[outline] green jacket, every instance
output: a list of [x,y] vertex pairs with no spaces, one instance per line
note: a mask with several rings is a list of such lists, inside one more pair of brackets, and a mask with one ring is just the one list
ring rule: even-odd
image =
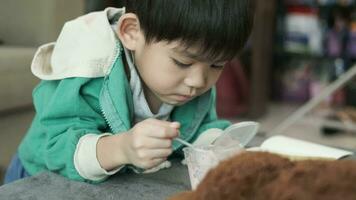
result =
[[[124,67],[121,56],[125,56],[119,53],[108,76],[99,78],[69,78],[60,80],[42,81],[35,89],[33,93],[34,103],[36,111],[36,115],[28,132],[19,147],[19,157],[26,170],[29,174],[34,175],[45,170],[49,170],[58,173],[71,179],[84,181],[84,179],[79,175],[74,166],[73,157],[78,141],[83,135],[90,133],[100,134],[105,132],[109,132],[115,134],[119,134],[128,130],[133,126],[133,102],[128,80],[125,74]],[[177,121],[181,123],[181,138],[188,141],[194,141],[200,133],[210,128],[219,128],[223,129],[230,125],[229,121],[218,120],[215,110],[215,93],[213,89],[183,105],[175,108],[171,115],[172,121]],[[173,145],[174,150],[180,150],[181,144],[174,142]]]

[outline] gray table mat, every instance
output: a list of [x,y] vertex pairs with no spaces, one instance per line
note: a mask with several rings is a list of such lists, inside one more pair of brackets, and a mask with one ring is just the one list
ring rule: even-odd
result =
[[[173,160],[171,168],[162,170],[152,174],[118,174],[112,177],[105,182],[100,184],[94,185],[86,183],[71,181],[59,175],[53,173],[47,172],[31,177],[26,178],[0,187],[0,200],[55,200],[64,199],[69,200],[73,199],[80,200],[94,200],[98,199],[105,200],[120,200],[161,199],[165,199],[172,195],[182,191],[190,190],[190,185],[188,171],[186,166],[181,165],[179,160]],[[254,139],[248,146],[259,146],[266,137],[263,135],[258,135]],[[344,159],[349,159],[356,160],[355,154]]]
[[57,200],[61,199],[92,200],[96,199],[107,200],[117,200],[122,199],[126,200],[153,199],[165,199],[170,196],[179,192],[188,190],[190,189],[190,185],[187,167],[182,165],[178,161],[174,161],[172,167],[168,169],[165,169],[153,174],[136,174],[132,173],[126,174],[118,174],[112,177],[103,183],[95,185],[81,182],[71,181],[59,175],[53,173],[47,172],[31,177],[26,178],[0,187],[0,199],[13,200]]

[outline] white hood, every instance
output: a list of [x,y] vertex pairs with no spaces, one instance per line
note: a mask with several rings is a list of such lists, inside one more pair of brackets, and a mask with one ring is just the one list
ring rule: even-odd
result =
[[41,46],[37,51],[32,62],[31,69],[33,74],[41,79],[48,80],[55,80],[72,77],[101,77],[106,75],[117,53],[116,49],[117,42],[116,35],[110,26],[109,19],[124,13],[126,9],[108,8],[103,11],[91,13],[80,17],[65,24],[56,43],[51,43]]

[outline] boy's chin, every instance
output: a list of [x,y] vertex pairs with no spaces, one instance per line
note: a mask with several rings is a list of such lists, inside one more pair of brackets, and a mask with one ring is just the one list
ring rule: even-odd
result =
[[170,100],[172,101],[167,100],[162,102],[165,102],[163,103],[173,106],[181,106],[187,103],[188,102],[190,101],[176,101]]
[[176,106],[180,106],[185,104],[186,103],[188,102],[176,102],[170,101],[172,102],[163,102],[169,105]]

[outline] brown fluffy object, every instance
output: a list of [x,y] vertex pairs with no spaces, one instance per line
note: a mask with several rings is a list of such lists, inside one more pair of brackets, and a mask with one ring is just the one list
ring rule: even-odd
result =
[[259,199],[265,199],[284,200],[288,199],[293,200],[313,200],[317,199],[330,200],[347,200],[356,199],[356,161],[346,160],[339,161],[304,161],[298,162],[292,169],[282,171],[276,180],[267,185],[259,194]]
[[304,161],[292,162],[287,159],[274,154],[258,152],[248,152],[236,156],[220,164],[214,169],[209,172],[206,177],[198,186],[196,190],[182,193],[171,198],[171,200],[228,200],[232,199],[243,200],[312,200],[310,199],[336,200],[340,199],[347,200],[356,199],[356,161]]

